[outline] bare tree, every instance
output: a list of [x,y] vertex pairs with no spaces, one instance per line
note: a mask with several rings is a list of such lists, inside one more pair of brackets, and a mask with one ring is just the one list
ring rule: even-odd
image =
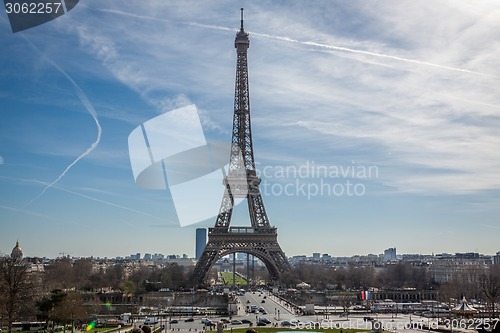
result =
[[33,294],[33,286],[30,279],[29,267],[26,262],[19,258],[13,258],[5,256],[0,257],[0,313],[6,317],[8,322],[8,332],[12,333],[12,323],[21,315],[22,309],[27,307],[27,305],[33,301],[32,292]]
[[62,299],[59,304],[56,305],[52,311],[52,318],[56,321],[60,323],[64,324],[64,333],[66,329],[66,324],[71,324],[72,332],[74,331],[74,324],[76,320],[82,320],[86,319],[87,315],[85,308],[83,304],[83,300],[80,294],[76,292],[70,292],[65,295]]
[[57,289],[67,289],[73,287],[73,270],[71,260],[65,257],[56,260],[45,267],[44,281],[44,285],[48,290]]
[[482,274],[479,278],[479,285],[482,292],[489,302],[491,304],[492,318],[496,318],[495,311],[495,303],[500,300],[500,266],[494,264],[490,269]]

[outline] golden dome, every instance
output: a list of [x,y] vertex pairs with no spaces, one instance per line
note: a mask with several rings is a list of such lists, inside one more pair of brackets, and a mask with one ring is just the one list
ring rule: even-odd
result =
[[19,245],[19,241],[16,241],[16,245],[13,249],[11,253],[11,258],[20,259],[24,258],[23,257],[23,253],[22,250]]

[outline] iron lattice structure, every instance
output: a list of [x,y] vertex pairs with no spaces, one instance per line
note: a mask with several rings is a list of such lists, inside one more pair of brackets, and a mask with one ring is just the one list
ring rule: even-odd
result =
[[[271,227],[265,209],[259,187],[260,181],[256,174],[252,142],[248,75],[247,52],[249,45],[248,35],[243,26],[243,10],[242,8],[241,27],[236,35],[235,44],[237,56],[233,124],[231,150],[228,173],[224,180],[225,191],[214,228],[209,228],[208,239],[205,249],[196,266],[193,274],[194,282],[200,285],[206,284],[207,276],[213,264],[220,258],[228,254],[237,252],[250,254],[262,260],[266,267],[272,280],[279,280],[285,272],[290,271],[290,266],[284,253],[277,242],[277,228]],[[231,219],[235,198],[247,198],[251,227],[230,227]]]

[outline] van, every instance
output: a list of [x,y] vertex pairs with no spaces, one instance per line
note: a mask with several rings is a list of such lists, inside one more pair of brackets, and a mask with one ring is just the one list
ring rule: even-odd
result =
[[158,318],[154,317],[149,317],[145,319],[144,324],[146,325],[157,324],[158,322]]

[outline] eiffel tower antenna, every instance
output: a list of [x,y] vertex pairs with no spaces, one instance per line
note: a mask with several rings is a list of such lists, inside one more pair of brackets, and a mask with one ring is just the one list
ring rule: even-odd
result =
[[[209,228],[207,244],[193,272],[193,283],[200,285],[206,285],[209,272],[214,263],[221,258],[232,253],[246,253],[258,258],[264,263],[269,273],[270,278],[275,281],[281,279],[284,273],[290,271],[290,266],[284,253],[277,242],[277,229],[271,226],[263,202],[259,187],[261,180],[256,174],[251,131],[250,106],[247,55],[247,51],[250,45],[248,33],[244,31],[243,22],[243,8],[241,8],[241,29],[236,33],[235,46],[237,55],[233,123],[228,173],[224,180],[225,191],[214,228]],[[235,198],[243,198],[247,200],[251,225],[250,227],[230,227],[231,219]]]
[[241,8],[241,26],[240,30],[242,31],[244,30],[243,23],[244,22],[243,18],[244,8]]

